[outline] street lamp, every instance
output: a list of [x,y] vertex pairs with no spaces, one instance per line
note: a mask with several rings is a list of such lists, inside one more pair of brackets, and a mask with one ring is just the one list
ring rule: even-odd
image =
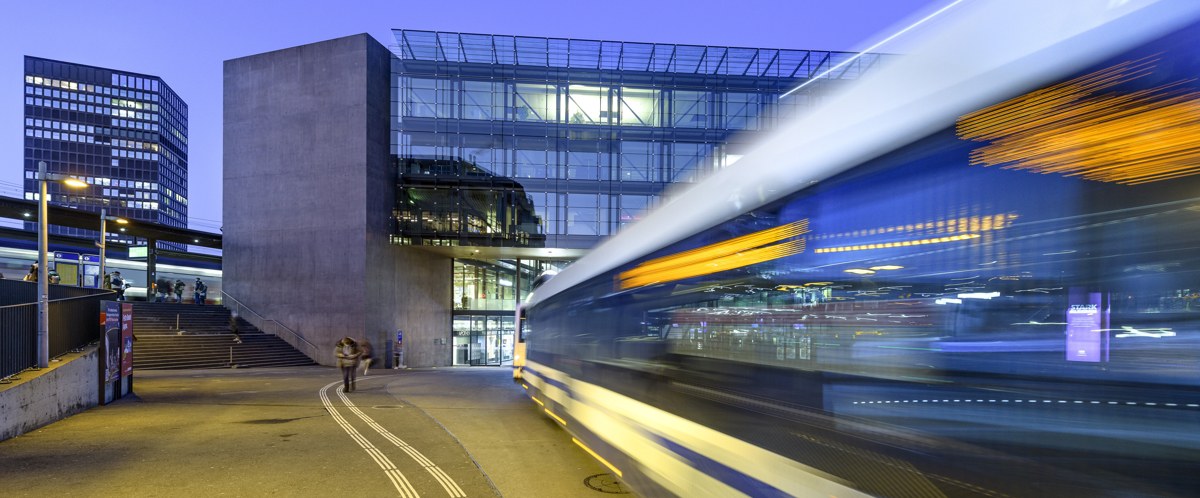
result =
[[99,243],[100,255],[100,281],[103,282],[104,276],[107,275],[106,270],[106,227],[107,221],[113,221],[119,224],[127,224],[128,220],[118,217],[106,215],[106,209],[102,208],[100,212],[100,239]]
[[49,340],[48,331],[49,327],[48,306],[48,282],[47,255],[48,250],[47,185],[47,180],[61,181],[68,186],[76,188],[86,187],[87,183],[74,177],[58,174],[47,174],[46,169],[46,161],[38,161],[39,204],[39,233],[38,290],[39,295],[38,306],[38,368],[49,368]]

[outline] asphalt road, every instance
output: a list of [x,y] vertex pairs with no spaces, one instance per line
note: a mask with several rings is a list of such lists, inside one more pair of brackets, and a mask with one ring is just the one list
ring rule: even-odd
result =
[[0,494],[7,496],[298,496],[507,497],[599,498],[626,491],[604,468],[573,443],[569,434],[540,412],[511,379],[511,369],[482,367],[417,370],[373,370],[352,393],[341,393],[340,372],[327,366],[266,369],[135,371],[134,395],[0,443]]

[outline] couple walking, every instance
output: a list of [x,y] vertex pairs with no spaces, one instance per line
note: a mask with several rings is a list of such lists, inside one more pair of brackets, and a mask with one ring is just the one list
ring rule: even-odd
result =
[[355,383],[358,364],[363,364],[363,373],[365,377],[372,361],[370,343],[366,341],[359,343],[349,337],[345,337],[337,343],[335,350],[338,366],[343,372],[343,392],[353,392],[356,388]]

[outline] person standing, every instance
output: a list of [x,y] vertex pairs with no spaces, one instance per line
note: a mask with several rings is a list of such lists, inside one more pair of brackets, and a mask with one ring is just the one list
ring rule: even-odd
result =
[[110,280],[112,288],[117,294],[116,301],[124,301],[125,284],[119,271],[114,271]]
[[169,280],[165,278],[158,278],[155,283],[155,302],[167,302],[171,293],[172,286]]
[[38,282],[38,266],[36,263],[31,265],[28,273],[24,276],[23,280],[25,281]]
[[184,292],[185,288],[185,284],[181,279],[177,279],[174,284],[173,290],[176,298],[176,303],[182,303],[182,296]]
[[206,297],[207,289],[206,285],[203,283],[199,277],[197,277],[194,286],[194,294],[195,304],[199,305],[203,305],[205,301]]
[[342,370],[343,376],[343,392],[353,392],[355,389],[356,372],[361,352],[356,342],[348,336],[339,341],[336,346],[335,353],[338,360],[338,367]]

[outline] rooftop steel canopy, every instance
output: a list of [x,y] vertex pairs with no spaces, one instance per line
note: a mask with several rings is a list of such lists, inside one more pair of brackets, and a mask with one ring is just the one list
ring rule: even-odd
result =
[[[393,29],[398,45],[392,47],[396,56],[403,60],[536,66],[582,69],[680,73],[685,74],[749,76],[764,78],[809,79],[856,56],[854,52],[726,47],[495,35]],[[824,77],[831,79],[857,79],[863,71],[891,54],[867,54]]]

